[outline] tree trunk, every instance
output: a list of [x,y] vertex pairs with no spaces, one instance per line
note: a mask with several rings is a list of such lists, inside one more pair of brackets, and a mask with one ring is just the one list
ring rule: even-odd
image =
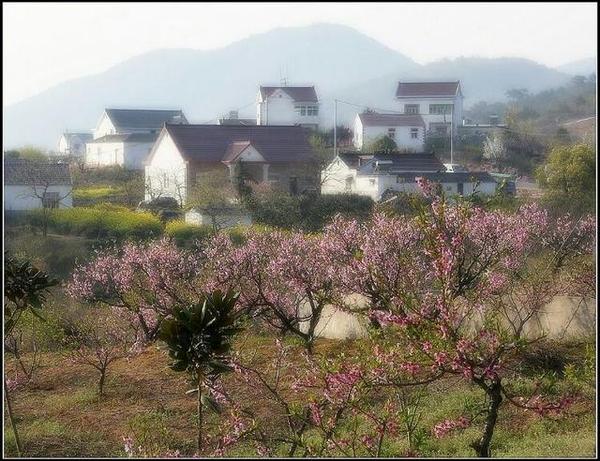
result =
[[198,382],[197,401],[197,415],[198,419],[197,438],[197,446],[198,454],[200,454],[202,447],[202,434],[203,416],[202,399],[201,401],[202,393],[202,378],[200,372],[197,375]]
[[101,374],[98,387],[100,397],[101,396],[103,395],[103,389],[105,378],[106,370],[101,370],[100,372]]
[[11,425],[13,431],[17,452],[17,457],[21,457],[22,452],[22,448],[15,421],[13,416],[12,407],[9,395],[9,390],[6,382],[6,378],[4,378],[5,398],[7,405],[8,414]]
[[490,445],[497,420],[499,407],[503,399],[502,399],[500,382],[494,382],[490,387],[486,389],[486,392],[490,398],[490,402],[488,408],[486,421],[482,437],[472,445],[476,452],[478,457],[486,458],[491,457]]

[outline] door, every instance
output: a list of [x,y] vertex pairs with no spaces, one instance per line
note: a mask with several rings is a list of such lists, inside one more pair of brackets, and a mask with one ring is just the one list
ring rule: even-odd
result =
[[457,186],[457,190],[458,194],[462,196],[463,194],[463,183],[458,183]]

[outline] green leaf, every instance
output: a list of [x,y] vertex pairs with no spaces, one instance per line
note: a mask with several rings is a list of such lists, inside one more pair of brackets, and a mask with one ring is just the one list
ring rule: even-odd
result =
[[206,394],[202,394],[201,397],[201,401],[203,406],[217,414],[221,414],[222,411],[219,405],[211,396]]

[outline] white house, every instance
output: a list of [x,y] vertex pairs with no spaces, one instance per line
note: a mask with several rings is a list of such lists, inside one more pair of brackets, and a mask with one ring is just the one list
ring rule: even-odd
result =
[[311,178],[309,166],[313,162],[311,146],[308,141],[310,130],[299,126],[221,125],[177,125],[165,124],[147,160],[145,169],[146,193],[146,201],[161,196],[169,196],[177,199],[180,204],[186,203],[190,190],[196,186],[201,186],[202,181],[209,175],[229,181],[230,177],[241,171],[248,177],[257,182],[275,183],[293,193],[315,182],[315,178]]
[[59,139],[57,152],[62,155],[67,155],[72,156],[83,157],[86,150],[86,143],[91,141],[93,137],[92,133],[78,132],[64,132]]
[[420,115],[426,124],[426,130],[435,133],[449,133],[451,124],[454,134],[462,123],[463,115],[463,98],[460,81],[443,82],[439,81],[433,82],[401,82],[397,84],[396,99],[400,106],[400,110],[405,114]]
[[42,208],[63,208],[72,206],[72,182],[68,164],[43,161],[33,161],[22,159],[4,159],[4,211],[21,211]]
[[450,195],[469,195],[476,191],[483,195],[493,194],[496,189],[496,181],[486,172],[449,173],[433,154],[390,154],[358,155],[354,153],[338,154],[322,173],[322,183],[321,190],[323,194],[354,193],[371,197],[375,201],[381,200],[387,192],[405,192],[410,193],[419,192],[416,179],[423,178],[440,184],[444,191]]
[[164,123],[187,124],[187,120],[181,110],[149,110],[127,109],[105,109],[94,131],[93,139],[86,144],[85,164],[89,166],[99,166],[120,165],[129,169],[144,169],[144,163]]
[[368,148],[372,142],[381,137],[387,136],[394,140],[400,151],[411,152],[423,152],[424,148],[425,128],[425,124],[421,115],[385,114],[374,112],[364,112],[356,115],[354,126],[353,144],[358,149]]
[[311,128],[318,128],[319,124],[319,101],[314,86],[260,86],[257,99],[257,125],[299,125]]

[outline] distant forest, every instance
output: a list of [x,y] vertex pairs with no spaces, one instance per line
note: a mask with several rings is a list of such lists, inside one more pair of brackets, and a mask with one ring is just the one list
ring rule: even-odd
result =
[[525,89],[512,89],[506,92],[507,102],[488,103],[482,100],[465,110],[465,117],[476,123],[488,123],[490,115],[498,115],[502,121],[510,111],[520,120],[530,122],[542,129],[554,129],[559,123],[596,114],[596,73],[588,76],[576,76],[566,85],[532,94]]

